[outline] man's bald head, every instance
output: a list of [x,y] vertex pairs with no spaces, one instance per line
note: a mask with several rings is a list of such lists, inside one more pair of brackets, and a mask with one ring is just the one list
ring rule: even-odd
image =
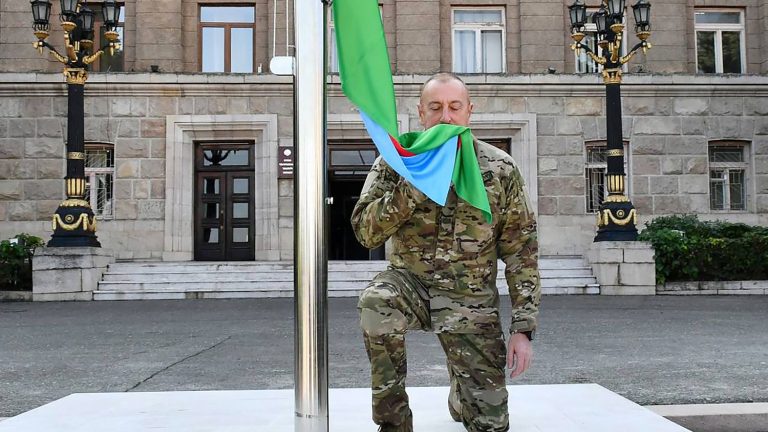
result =
[[462,79],[451,73],[439,73],[429,78],[422,87],[418,109],[420,122],[424,128],[428,129],[437,124],[451,124],[463,126],[468,126],[473,107],[469,97],[469,91]]
[[441,72],[433,75],[425,81],[420,90],[420,100],[423,98],[424,92],[431,83],[435,82],[440,83],[444,83],[452,81],[457,81],[463,86],[467,93],[467,99],[469,102],[469,90],[464,81],[457,75],[453,73],[447,72]]

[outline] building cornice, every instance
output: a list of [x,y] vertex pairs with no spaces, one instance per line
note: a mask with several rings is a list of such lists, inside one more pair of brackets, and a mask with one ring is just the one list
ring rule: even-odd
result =
[[[293,92],[293,78],[271,75],[170,74],[166,73],[119,73],[101,74],[95,73],[90,76],[86,86],[86,96],[144,96],[148,97],[169,96],[215,97],[252,96],[260,97],[291,96]],[[624,96],[669,97],[768,97],[768,75],[683,75],[627,74],[621,88]],[[506,76],[494,75],[472,75],[462,77],[470,87],[473,97],[600,97],[605,95],[605,88],[600,75],[535,74]],[[66,85],[60,73],[0,73],[0,96],[66,96]],[[393,79],[397,97],[416,97],[428,75],[395,75]],[[342,97],[339,75],[331,75],[329,79],[328,96],[333,97]]]

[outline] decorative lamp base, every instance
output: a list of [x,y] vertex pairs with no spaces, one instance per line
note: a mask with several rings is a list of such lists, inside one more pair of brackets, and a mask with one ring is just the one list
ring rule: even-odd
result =
[[52,227],[54,232],[51,239],[46,246],[50,247],[101,247],[96,235],[96,221],[93,213],[90,207],[74,200],[67,200],[58,207],[53,217]]
[[606,202],[601,206],[597,215],[598,219],[597,224],[599,228],[593,242],[610,241],[636,241],[638,233],[636,228],[637,222],[637,212],[631,202],[626,201],[624,202]]

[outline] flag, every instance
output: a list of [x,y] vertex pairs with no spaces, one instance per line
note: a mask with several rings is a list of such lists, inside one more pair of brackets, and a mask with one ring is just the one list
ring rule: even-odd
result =
[[377,0],[333,0],[333,14],[342,91],[359,110],[365,126],[385,162],[398,173],[437,204],[444,205],[452,182],[460,198],[482,211],[487,221],[491,221],[490,207],[474,149],[474,140],[469,127],[441,124],[422,132],[398,133],[394,88],[383,27]]

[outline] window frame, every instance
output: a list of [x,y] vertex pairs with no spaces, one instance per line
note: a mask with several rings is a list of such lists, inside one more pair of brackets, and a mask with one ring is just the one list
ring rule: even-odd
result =
[[[120,66],[120,70],[111,70],[103,71],[101,66],[102,60],[110,54],[105,52],[98,60],[91,64],[89,72],[99,73],[118,72],[125,72],[125,50],[126,46],[125,41],[125,14],[127,13],[125,2],[118,2],[117,6],[121,8],[120,18],[123,19],[115,26],[122,29],[121,37],[118,41],[122,52],[122,61]],[[101,31],[104,26],[102,8],[104,2],[89,2],[85,4],[94,11],[93,42],[94,42],[93,51],[96,52],[109,42],[101,39]]]
[[[741,69],[740,74],[745,74],[747,69],[746,56],[746,31],[745,12],[743,8],[712,8],[698,7],[694,9],[694,22],[695,62],[696,74],[713,74],[709,72],[699,72],[698,39],[698,31],[715,32],[714,48],[715,60],[715,70],[714,74],[723,74],[722,31],[738,31],[740,35],[740,55]],[[735,12],[739,12],[739,24],[724,24],[710,23],[700,24],[696,23],[696,12],[727,12],[731,13]]]
[[[327,13],[327,19],[328,41],[327,39],[328,58],[327,73],[337,75],[340,73],[339,68],[338,53],[335,36],[335,25],[332,13]],[[384,27],[383,8],[383,4],[379,3],[379,7],[380,17],[382,21],[382,27]],[[386,36],[386,28],[385,31],[385,38]]]
[[[749,187],[752,177],[750,171],[751,164],[750,162],[749,141],[727,140],[716,140],[708,142],[707,151],[707,159],[708,165],[707,169],[709,204],[709,211],[716,213],[745,213],[749,211],[750,199]],[[742,209],[733,209],[730,197],[730,192],[731,186],[729,174],[731,170],[735,171],[739,170],[743,172],[743,196],[744,200]],[[723,190],[723,208],[719,209],[713,208],[712,201],[712,172],[715,170],[723,170],[727,174],[722,178]],[[711,151],[717,148],[737,148],[741,150],[742,156],[742,162],[711,162]]]
[[[257,28],[256,27],[256,5],[251,3],[232,3],[212,4],[202,3],[198,5],[198,50],[199,72],[204,73],[220,74],[225,73],[248,74],[254,74],[256,70],[256,57],[255,53]],[[203,71],[203,28],[224,28],[224,71]],[[231,61],[232,39],[231,34],[233,28],[250,28],[252,31],[252,38],[251,42],[253,51],[251,68],[250,72],[231,72]],[[207,7],[213,8],[224,7],[249,7],[253,9],[254,17],[253,23],[237,22],[202,22],[202,9]]]
[[[86,180],[86,185],[89,195],[86,199],[89,203],[94,214],[99,220],[111,220],[115,218],[115,194],[114,194],[116,174],[115,161],[115,147],[113,143],[99,142],[85,142],[84,147],[85,160],[84,163],[84,176]],[[111,200],[109,213],[105,214],[103,210],[98,208],[98,188],[92,187],[96,182],[96,177],[101,174],[111,175],[110,191],[105,198],[105,203]],[[107,150],[111,152],[111,161],[112,165],[109,167],[88,167],[88,151]]]
[[[601,74],[605,67],[595,62],[583,51],[579,52],[574,49],[574,71],[578,74]],[[598,45],[596,36],[597,30],[597,25],[591,22],[587,22],[584,26],[585,42],[589,37],[590,41],[589,47],[598,55],[602,54]],[[622,32],[621,56],[627,55],[628,36],[626,24]],[[580,59],[583,55],[586,59],[585,65],[591,65],[596,69],[593,71],[586,70],[584,72],[579,70],[581,63]],[[587,8],[587,17],[590,17],[593,12],[597,12],[599,8]],[[623,72],[628,72],[628,64],[624,63],[621,67]],[[626,13],[624,20],[626,23]],[[588,44],[581,41],[586,45]]]
[[[589,162],[589,152],[590,148],[602,148],[607,151],[607,140],[591,140],[584,143],[584,170],[585,190],[584,194],[585,200],[585,214],[597,214],[604,200],[608,195],[606,178],[607,176],[607,158],[605,162]],[[589,175],[590,170],[596,169],[602,170],[603,182],[603,191],[602,195],[603,199],[594,209],[590,209],[591,202],[589,198],[591,181]],[[631,166],[629,158],[629,140],[623,140],[624,159],[623,157],[625,177],[625,193],[627,197],[631,197],[631,185],[632,185],[629,167]]]
[[[451,7],[451,66],[452,72],[462,74],[503,74],[507,73],[507,53],[506,12],[505,7],[501,6],[473,7],[461,6],[461,7]],[[476,70],[472,72],[460,72],[455,70],[456,48],[456,30],[471,30],[475,31],[475,60]],[[501,30],[501,60],[502,70],[498,72],[486,72],[478,69],[482,69],[482,30]],[[501,11],[501,24],[489,24],[475,23],[469,24],[459,23],[455,23],[455,16],[457,11]]]

